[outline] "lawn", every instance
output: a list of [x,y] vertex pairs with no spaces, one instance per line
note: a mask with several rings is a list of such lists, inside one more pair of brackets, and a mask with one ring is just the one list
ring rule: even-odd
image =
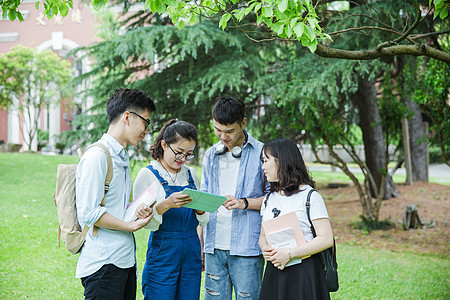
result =
[[[45,156],[36,154],[0,153],[0,299],[81,299],[83,291],[80,281],[74,278],[77,256],[72,255],[62,247],[56,247],[58,227],[56,211],[52,198],[56,176],[57,163],[75,163],[78,158],[69,156]],[[331,294],[333,299],[450,299],[450,266],[449,259],[445,257],[418,255],[408,251],[404,252],[369,249],[351,244],[337,244],[340,282],[340,291]],[[143,230],[136,233],[138,266],[141,271],[144,263],[148,235],[148,231]],[[322,184],[329,178],[337,179],[335,175],[331,176],[325,172],[313,173],[315,179]],[[138,165],[131,174],[134,179],[142,164]],[[137,299],[142,299],[140,288]]]

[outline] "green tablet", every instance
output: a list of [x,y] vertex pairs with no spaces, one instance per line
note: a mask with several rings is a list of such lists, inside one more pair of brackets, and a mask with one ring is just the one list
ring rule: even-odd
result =
[[185,188],[182,192],[182,194],[187,194],[194,199],[189,203],[183,206],[185,207],[203,211],[206,211],[211,213],[216,211],[226,200],[226,197],[199,191],[188,188]]

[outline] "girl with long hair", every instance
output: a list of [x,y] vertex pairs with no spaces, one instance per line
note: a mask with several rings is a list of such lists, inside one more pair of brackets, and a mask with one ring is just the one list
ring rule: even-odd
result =
[[[313,237],[311,226],[306,213],[306,202],[308,193],[315,187],[315,183],[310,177],[299,149],[295,143],[288,139],[277,139],[266,143],[263,147],[261,155],[266,180],[270,183],[270,192],[264,200],[261,209],[263,222],[291,212],[295,212],[307,244],[290,248],[272,248],[267,241],[265,233],[262,226],[259,242],[260,247],[267,262],[262,285],[260,299],[264,300],[287,299],[330,299],[329,293],[319,257],[316,253],[333,246],[333,235],[326,208],[322,196],[316,191],[312,192],[310,200],[311,204],[310,213],[312,222],[317,236]],[[294,258],[303,258],[300,263],[286,267],[286,264]]]

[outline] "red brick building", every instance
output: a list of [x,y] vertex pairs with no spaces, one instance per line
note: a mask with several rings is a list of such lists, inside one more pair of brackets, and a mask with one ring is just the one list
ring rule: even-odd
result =
[[[62,57],[70,50],[82,46],[87,46],[96,40],[96,20],[93,9],[75,0],[73,9],[70,9],[66,17],[57,16],[49,20],[42,14],[43,8],[38,11],[35,7],[35,0],[24,0],[19,9],[24,16],[24,22],[5,20],[0,20],[0,53],[8,53],[14,45],[19,45],[34,48],[38,51],[49,49],[55,52]],[[77,105],[81,105],[80,99],[73,98],[74,107],[63,102],[48,109],[42,109],[38,121],[38,127],[44,131],[49,131],[50,138],[49,146],[54,149],[55,141],[54,136],[70,128],[70,122],[73,118],[74,110],[82,110],[86,108]],[[10,144],[22,144],[22,150],[29,150],[23,139],[28,137],[23,134],[24,120],[20,118],[17,109],[0,110],[0,141]],[[87,58],[83,58],[82,63],[73,65],[75,76],[89,71],[90,63]],[[37,151],[37,139],[32,142],[31,150]]]

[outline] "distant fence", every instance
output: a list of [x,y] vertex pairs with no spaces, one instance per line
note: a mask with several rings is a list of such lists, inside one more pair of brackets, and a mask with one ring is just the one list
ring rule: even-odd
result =
[[[299,145],[299,147],[302,153],[303,158],[306,163],[316,162],[317,160],[311,148],[312,148],[310,144]],[[329,154],[328,146],[318,146],[317,150],[319,158],[323,161],[334,161],[333,157]],[[347,163],[354,161],[350,156],[343,148],[342,146],[335,146],[333,148],[340,158],[341,158]],[[363,161],[365,161],[365,154],[363,145],[356,145],[355,149],[357,156]],[[394,154],[395,149],[395,145],[390,145],[389,150],[390,160],[397,160],[397,154]]]

